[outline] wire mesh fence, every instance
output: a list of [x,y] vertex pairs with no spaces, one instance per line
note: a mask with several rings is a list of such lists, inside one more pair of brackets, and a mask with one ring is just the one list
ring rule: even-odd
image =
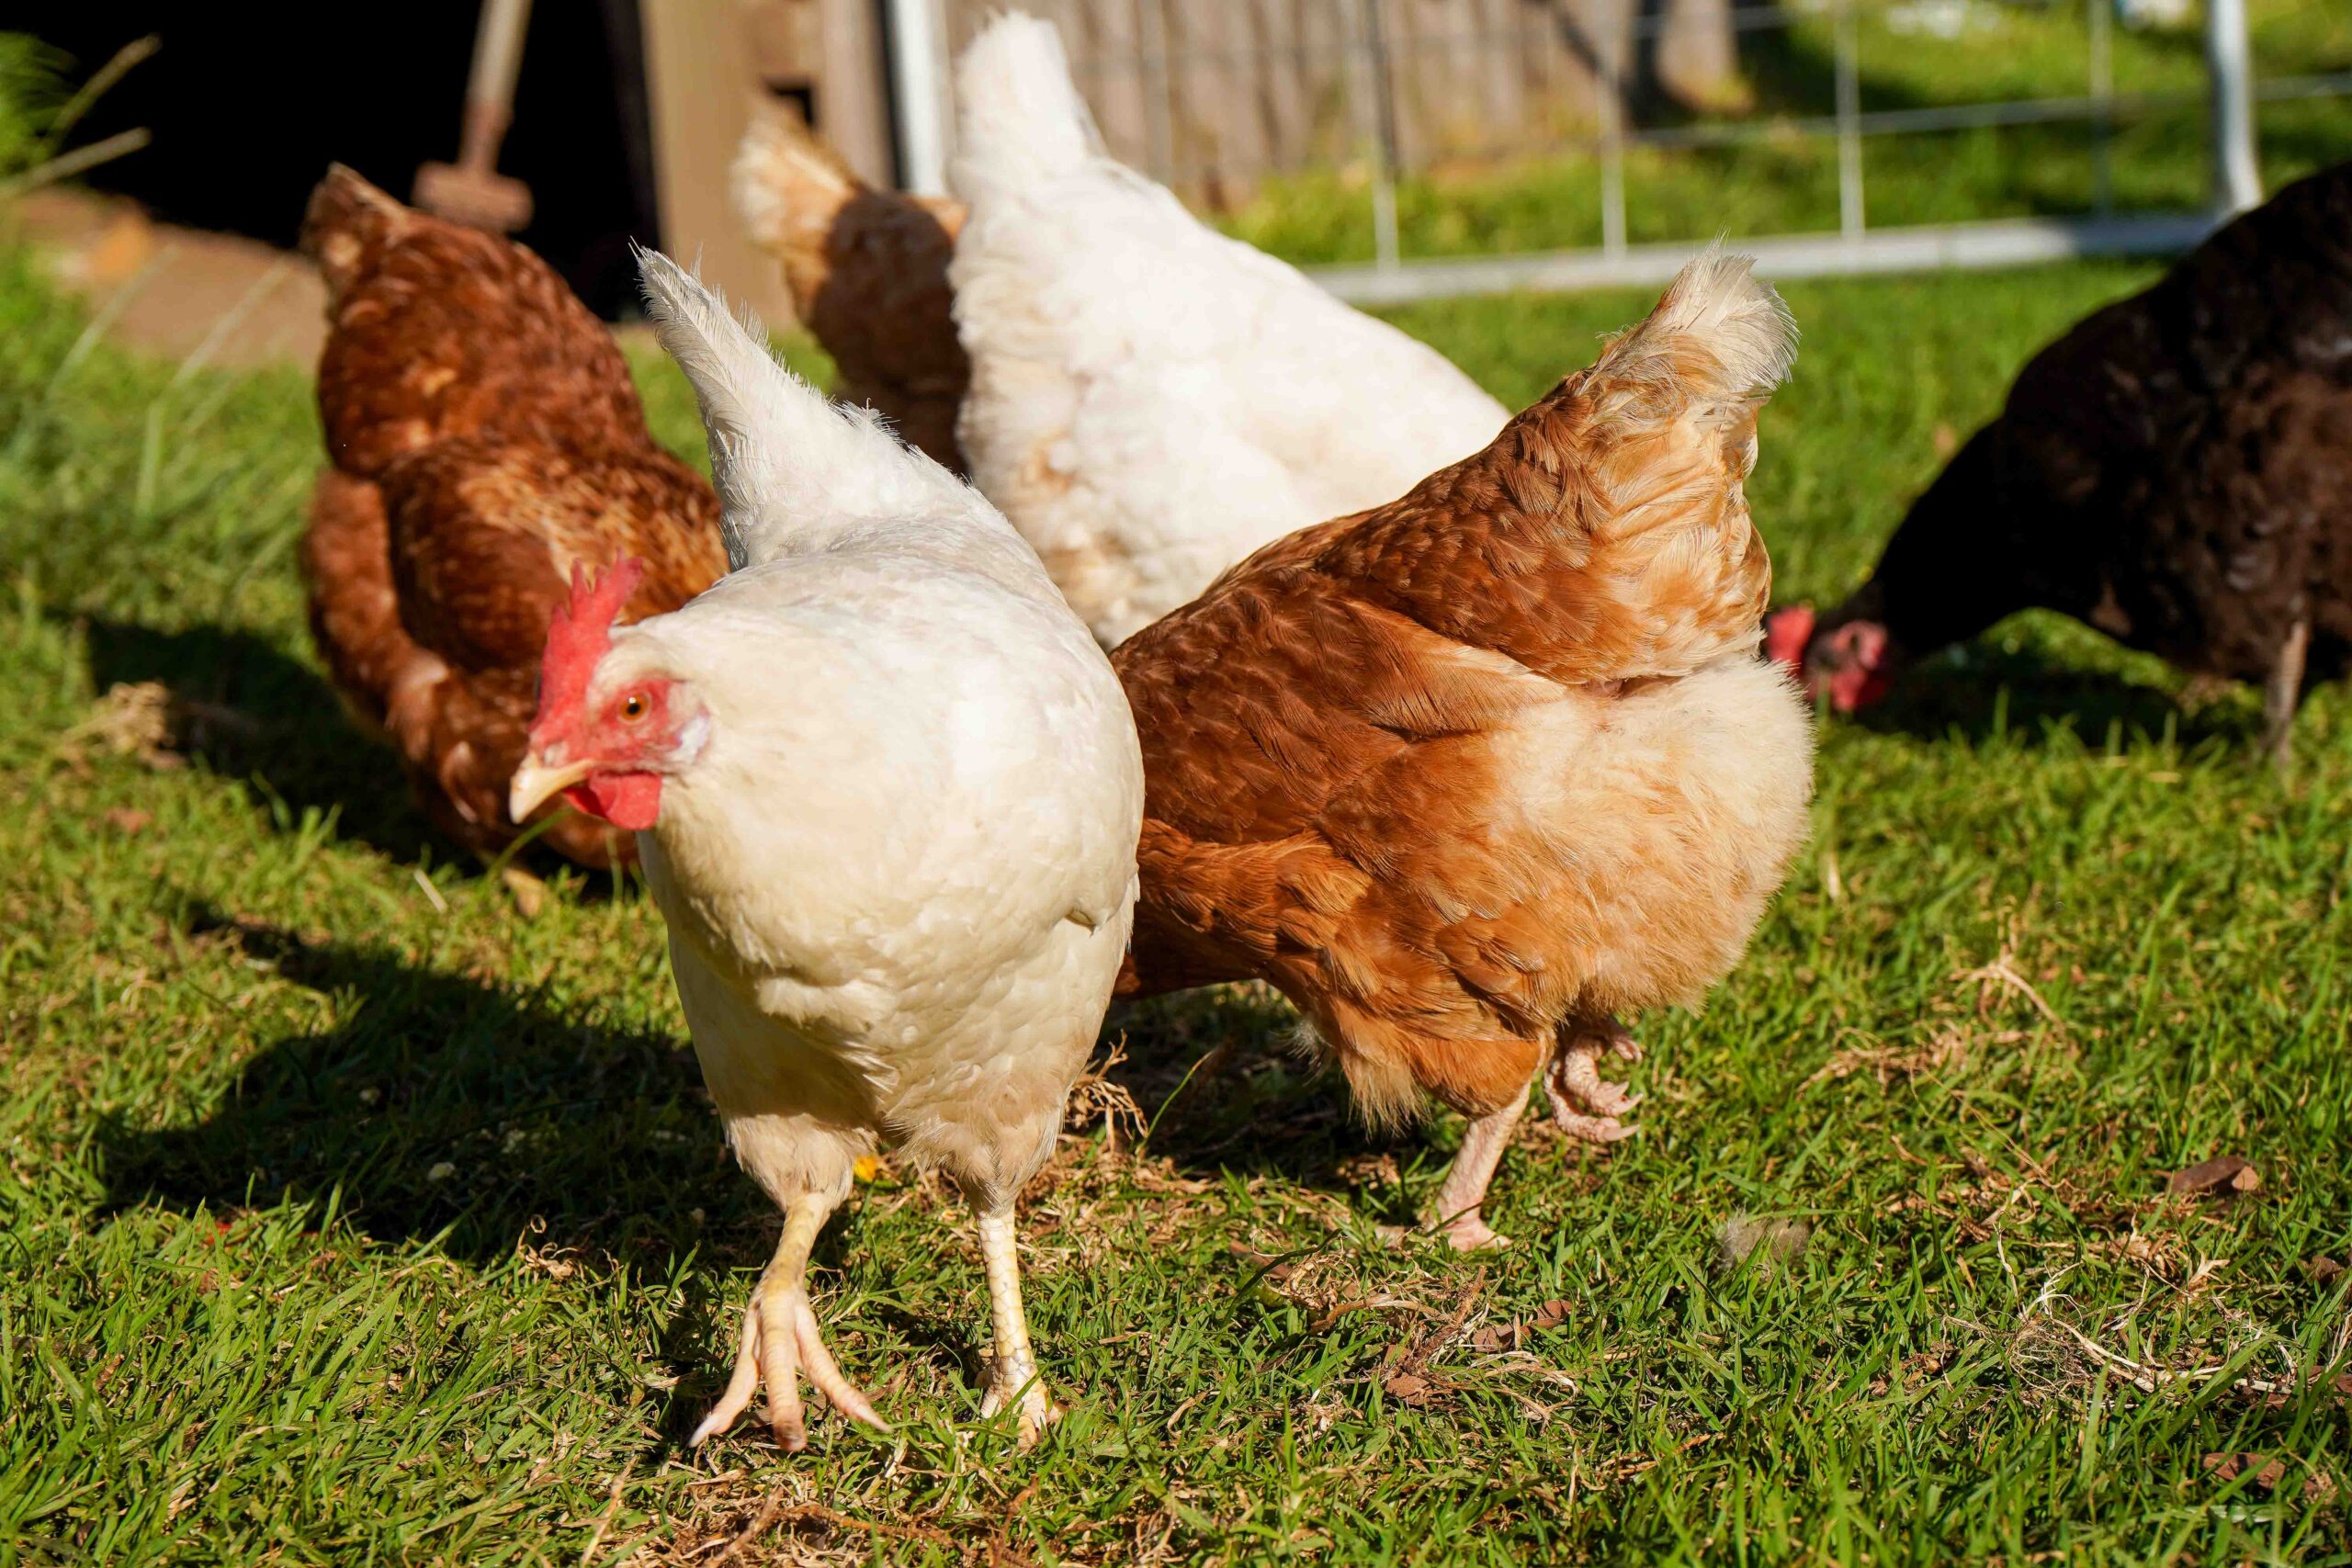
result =
[[[1313,265],[1340,292],[1373,300],[1495,288],[1656,279],[1719,231],[1734,234],[1787,273],[2015,261],[2089,251],[2161,251],[2185,244],[2249,196],[2247,169],[2228,179],[2230,117],[2260,140],[2272,182],[2352,153],[2352,6],[2337,0],[1027,0],[1058,25],[1111,152],[1184,193],[1253,243]],[[957,48],[994,8],[989,0],[944,0],[944,42]]]

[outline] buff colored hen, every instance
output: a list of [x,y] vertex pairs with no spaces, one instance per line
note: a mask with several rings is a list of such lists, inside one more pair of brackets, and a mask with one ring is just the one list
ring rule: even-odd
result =
[[1794,329],[1744,259],[1708,256],[1681,274],[1649,318],[1509,424],[1484,450],[1439,470],[1390,503],[1300,533],[1263,550],[1113,652],[1141,736],[1148,789],[1128,996],[1255,977],[1279,988],[1310,1021],[1370,1116],[1404,1115],[1430,1097],[1470,1117],[1469,1132],[1429,1215],[1463,1248],[1498,1241],[1480,1213],[1487,1188],[1539,1073],[1567,1131],[1600,1141],[1621,1136],[1630,1097],[1597,1071],[1604,1055],[1639,1055],[1620,1020],[1655,1007],[1697,1001],[1736,964],[1805,830],[1811,765],[1810,717],[1790,678],[1758,653],[1771,569],[1743,495],[1757,453],[1757,410],[1790,366]]

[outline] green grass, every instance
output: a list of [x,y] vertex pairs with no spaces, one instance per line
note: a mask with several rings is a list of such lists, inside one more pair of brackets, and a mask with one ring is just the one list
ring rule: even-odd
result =
[[[2104,199],[2113,211],[2189,210],[2208,203],[2211,191],[2200,30],[2136,32],[2118,28],[2113,36],[2113,85],[2130,101],[2105,142],[2102,188],[2099,131],[2080,123],[1872,136],[1864,142],[1863,183],[1866,220],[1874,227],[2089,213]],[[1977,0],[1970,27],[1952,39],[1892,30],[1886,4],[1864,0],[1857,30],[1862,107],[1866,112],[2086,95],[2088,87],[2085,0],[2032,6]],[[1628,238],[1634,243],[1837,230],[1840,221],[1837,149],[1833,140],[1790,135],[1712,149],[1634,148],[1626,170]],[[1406,255],[1439,256],[1594,246],[1601,242],[1601,171],[1582,152],[1496,158],[1470,149],[1398,181],[1399,246]],[[1369,261],[1373,255],[1372,196],[1361,167],[1271,179],[1227,220],[1237,235],[1301,264]],[[1760,124],[1829,115],[1834,105],[1830,11],[1817,6],[1789,29],[1744,34],[1741,55]],[[2277,77],[2352,71],[2352,9],[2330,0],[2249,0],[2249,28],[2258,75]],[[2258,109],[2265,176],[2272,188],[2338,159],[2352,138],[2352,97],[2264,103]]]
[[[820,1298],[838,1350],[900,1428],[886,1440],[820,1419],[807,1455],[779,1454],[754,1423],[694,1454],[681,1439],[713,1397],[775,1216],[726,1159],[671,997],[657,914],[639,889],[567,874],[536,919],[428,833],[388,759],[345,729],[308,649],[290,556],[318,445],[301,377],[187,375],[85,343],[77,313],[0,260],[0,1562],[2346,1562],[2352,1428],[2344,1374],[2347,1276],[2322,1285],[2301,1262],[2350,1248],[2352,704],[2331,691],[2305,710],[2292,789],[2251,760],[2252,696],[2186,710],[2166,671],[2049,620],[2007,623],[1871,725],[1826,731],[1814,840],[1744,964],[1700,1016],[1647,1020],[1642,1138],[1598,1154],[1531,1132],[1506,1162],[1496,1220],[1521,1246],[1476,1263],[1376,1244],[1431,1186],[1456,1128],[1375,1138],[1351,1124],[1340,1089],[1279,1049],[1288,1021],[1250,993],[1193,998],[1113,1020],[1129,1053],[1114,1075],[1158,1121],[1139,1157],[1078,1134],[1030,1194],[1024,1226],[1035,1327],[1069,1418],[1032,1455],[977,1424],[979,1270],[958,1205],[903,1177],[866,1185],[820,1246]],[[2148,271],[2099,265],[2031,273],[1793,286],[1806,340],[1797,378],[1768,412],[1753,497],[1790,592],[1833,595],[1856,580],[1950,432],[1984,417],[2030,348]],[[1403,319],[1511,401],[1527,399],[1645,304],[1629,295],[1431,305]],[[1804,1220],[1812,1247],[1780,1271],[1718,1272],[1713,1231],[1735,1212]],[[2166,1173],[2223,1153],[2254,1160],[2263,1187],[2229,1205],[2165,1198]],[[665,365],[642,362],[661,432],[693,452],[692,404]],[[141,737],[111,689],[151,681],[173,694],[169,734]],[[2207,1472],[2206,1454],[2281,1459],[2278,1488]]]

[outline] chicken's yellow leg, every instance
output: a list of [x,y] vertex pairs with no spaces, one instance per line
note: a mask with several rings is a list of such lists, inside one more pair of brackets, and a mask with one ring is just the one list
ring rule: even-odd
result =
[[994,1352],[991,1358],[990,1387],[984,1400],[983,1414],[990,1416],[1017,1401],[1020,1407],[1019,1437],[1023,1449],[1035,1444],[1046,1426],[1059,1416],[1036,1370],[1028,1333],[1021,1291],[1013,1211],[1009,1201],[1001,1208],[978,1210],[977,1220],[990,1302]]
[[821,1194],[802,1194],[788,1205],[783,1235],[746,1307],[736,1367],[726,1393],[690,1438],[694,1446],[729,1426],[748,1407],[753,1390],[764,1382],[768,1392],[770,1425],[779,1444],[788,1451],[800,1451],[807,1443],[806,1414],[798,1389],[803,1373],[844,1416],[881,1430],[889,1430],[867,1399],[844,1378],[821,1338],[806,1290],[808,1261],[815,1240],[833,1207]]

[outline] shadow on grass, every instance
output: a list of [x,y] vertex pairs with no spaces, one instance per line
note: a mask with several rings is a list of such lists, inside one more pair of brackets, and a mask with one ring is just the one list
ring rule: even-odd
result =
[[690,1050],[670,1035],[589,1025],[514,991],[416,964],[386,951],[320,940],[198,906],[187,918],[198,939],[221,942],[338,1002],[338,1026],[277,1041],[254,1057],[216,1111],[198,1124],[153,1131],[109,1120],[99,1134],[109,1207],[153,1202],[185,1208],[336,1201],[352,1224],[380,1243],[436,1240],[448,1257],[482,1266],[511,1257],[520,1237],[540,1247],[576,1246],[652,1269],[696,1246],[728,1264],[758,1260],[773,1242],[774,1217],[763,1196],[729,1161]]
[[[1106,1025],[1113,1037],[1124,1037],[1126,1058],[1115,1075],[1152,1126],[1148,1150],[1191,1177],[1269,1175],[1298,1186],[1369,1199],[1367,1182],[1349,1168],[1369,1156],[1390,1155],[1408,1168],[1419,1155],[1442,1161],[1430,1137],[1438,1118],[1397,1127],[1370,1128],[1355,1113],[1343,1077],[1295,1046],[1298,1016],[1269,988],[1252,986],[1215,987],[1114,1007]],[[1402,1209],[1381,1219],[1407,1218]]]
[[[112,1117],[98,1134],[109,1209],[155,1202],[184,1209],[333,1201],[351,1224],[380,1244],[428,1242],[459,1262],[487,1267],[511,1256],[518,1241],[607,1253],[635,1268],[657,1270],[692,1247],[725,1269],[757,1265],[773,1244],[775,1216],[762,1192],[732,1167],[690,1046],[678,1036],[597,1026],[508,987],[421,965],[396,953],[288,929],[197,904],[183,918],[197,940],[231,944],[248,960],[336,1001],[337,1026],[274,1041],[247,1063],[218,1111],[195,1124],[153,1130]],[[1126,1038],[1127,1058],[1115,1076],[1156,1125],[1148,1147],[1187,1174],[1266,1176],[1374,1202],[1408,1217],[1401,1191],[1381,1196],[1356,1168],[1366,1156],[1442,1161],[1428,1126],[1369,1129],[1353,1114],[1343,1081],[1289,1048],[1296,1020],[1283,1002],[1256,987],[1222,987],[1119,1009],[1110,1026]],[[830,1227],[823,1253],[847,1245],[841,1227]]]
[[404,863],[418,861],[431,849],[435,860],[471,867],[474,859],[437,836],[415,803],[397,755],[354,727],[337,694],[319,673],[254,635],[209,626],[171,632],[130,623],[95,619],[85,625],[93,689],[102,693],[118,684],[153,682],[168,689],[185,717],[180,741],[193,759],[216,774],[245,783],[261,805],[298,823],[307,810],[334,815],[340,833]]
[[2254,754],[2261,725],[2258,702],[2226,693],[2202,704],[2188,703],[2159,688],[2120,674],[2054,660],[2035,650],[2001,651],[1978,644],[1963,649],[1960,659],[1932,658],[1906,674],[1888,701],[1849,721],[1873,731],[1935,739],[1956,736],[1975,746],[1995,740],[2036,749],[2063,740],[2098,750],[2112,737],[2123,746],[2170,742],[2186,750],[2213,748]]
[[[218,1111],[193,1125],[151,1130],[111,1115],[99,1127],[98,1154],[108,1212],[152,1204],[187,1211],[331,1202],[341,1220],[379,1245],[424,1245],[469,1268],[495,1269],[526,1245],[547,1256],[569,1248],[616,1260],[639,1278],[658,1280],[693,1252],[692,1282],[662,1332],[662,1357],[686,1371],[658,1417],[664,1448],[684,1438],[718,1394],[726,1374],[741,1301],[729,1276],[767,1261],[780,1224],[773,1205],[729,1156],[690,1046],[668,1033],[603,1027],[540,1004],[531,995],[418,965],[389,952],[319,939],[198,904],[184,916],[188,930],[339,1002],[340,1026],[274,1042],[244,1067]],[[894,1313],[892,1325],[948,1375],[978,1380],[961,1319]],[[816,1257],[831,1267],[859,1245],[854,1216],[828,1226]]]

